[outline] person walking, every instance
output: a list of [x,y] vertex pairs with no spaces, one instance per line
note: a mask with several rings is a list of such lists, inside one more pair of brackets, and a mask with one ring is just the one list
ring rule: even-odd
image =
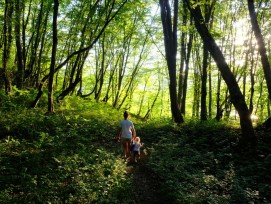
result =
[[140,156],[140,148],[144,146],[144,145],[145,144],[140,142],[140,137],[135,137],[133,141],[133,150],[132,148],[133,154],[133,160],[136,164]]
[[120,121],[120,127],[118,135],[118,138],[122,145],[124,156],[125,158],[129,160],[131,155],[130,152],[130,148],[131,142],[136,136],[136,132],[132,121],[128,120],[128,117],[129,115],[127,111],[125,111],[123,115],[124,117],[124,119]]

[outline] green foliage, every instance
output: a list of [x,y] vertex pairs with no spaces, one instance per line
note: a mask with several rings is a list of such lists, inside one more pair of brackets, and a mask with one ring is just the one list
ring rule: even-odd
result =
[[0,165],[0,202],[19,203],[72,203],[76,202],[83,203],[119,203],[120,200],[129,200],[129,189],[131,185],[129,177],[126,173],[126,163],[121,159],[113,137],[117,134],[117,123],[122,116],[118,113],[107,107],[86,101],[72,104],[73,100],[71,97],[70,101],[65,101],[67,107],[73,107],[47,116],[43,110],[27,110],[23,108],[17,108],[4,113],[6,117],[1,117],[1,129],[6,130],[1,135],[0,152],[1,156]]
[[180,127],[174,127],[166,134],[162,131],[156,133],[157,141],[152,150],[149,166],[158,176],[163,187],[164,192],[174,199],[173,203],[245,203],[252,202],[261,203],[270,199],[266,190],[270,185],[270,181],[263,181],[262,178],[268,176],[268,165],[265,164],[269,160],[259,161],[256,156],[245,158],[241,158],[238,152],[234,151],[232,146],[239,135],[235,133],[235,130],[225,126],[224,124],[213,121],[204,122],[190,121]]
[[[136,203],[135,195],[142,182],[135,182],[134,174],[128,174],[127,163],[121,158],[120,149],[115,139],[117,133],[119,120],[123,118],[122,111],[118,111],[105,104],[101,104],[87,100],[79,100],[69,96],[62,101],[56,113],[48,115],[44,109],[26,109],[24,105],[18,105],[16,99],[17,95],[7,97],[6,104],[2,103],[1,107],[14,106],[16,109],[1,109],[1,114],[6,116],[0,119],[1,138],[0,145],[0,203]],[[214,120],[203,122],[192,120],[180,126],[174,125],[170,119],[143,121],[138,120],[131,114],[131,118],[136,126],[137,134],[145,144],[143,150],[149,157],[146,167],[141,173],[146,173],[143,179],[150,179],[154,176],[157,187],[157,195],[164,195],[172,203],[267,203],[271,202],[270,191],[270,172],[271,160],[270,153],[271,133],[263,130],[257,130],[259,141],[257,152],[253,155],[241,154],[235,146],[241,131]],[[149,192],[147,191],[136,197],[147,196]],[[27,92],[24,97],[28,100],[29,96]],[[140,164],[135,168],[141,168]],[[152,184],[152,179],[148,182]],[[136,176],[140,179],[141,175]]]

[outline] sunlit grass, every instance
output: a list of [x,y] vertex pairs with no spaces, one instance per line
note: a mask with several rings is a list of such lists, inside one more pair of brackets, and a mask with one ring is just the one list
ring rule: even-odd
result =
[[131,183],[126,171],[126,163],[121,159],[116,142],[111,139],[116,136],[118,124],[122,114],[108,106],[77,99],[77,104],[72,97],[67,103],[65,109],[58,109],[55,114],[47,115],[45,110],[41,109],[37,110],[27,109],[18,107],[13,110],[9,110],[7,116],[1,118],[1,130],[3,130],[1,135],[0,152],[1,156],[0,165],[0,201],[16,203],[20,202],[29,203],[39,202],[44,203],[71,203],[76,202],[83,203],[104,202],[117,203],[121,200],[125,200],[129,194],[128,188]]
[[[132,174],[127,173],[127,164],[121,157],[120,146],[115,140],[118,130],[119,122],[123,117],[123,110],[117,110],[108,105],[68,96],[61,104],[56,104],[56,114],[46,114],[46,108],[27,109],[26,104],[18,105],[14,102],[19,100],[10,98],[7,104],[1,103],[0,113],[6,117],[0,117],[0,156],[0,203],[124,203],[135,203],[133,196],[138,186],[134,186]],[[270,195],[270,178],[269,173],[271,164],[270,149],[271,136],[269,131],[256,132],[260,139],[257,155],[244,155],[239,153],[235,146],[240,133],[238,121],[225,121],[219,122],[212,120],[202,122],[198,120],[186,120],[185,124],[177,125],[167,118],[143,121],[131,113],[130,118],[134,123],[138,134],[145,145],[144,150],[148,155],[149,159],[146,167],[151,173],[156,175],[156,182],[161,183],[161,189],[156,193],[165,195],[177,203],[267,203],[271,200]]]

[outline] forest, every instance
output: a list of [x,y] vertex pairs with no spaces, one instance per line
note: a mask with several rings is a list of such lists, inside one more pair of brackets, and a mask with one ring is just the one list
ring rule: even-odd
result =
[[[271,203],[271,132],[271,110],[270,106],[271,92],[271,38],[270,34],[271,4],[270,0],[156,0],[0,0],[1,14],[0,62],[0,179],[0,203],[7,203],[155,203]],[[118,128],[124,111],[128,111],[137,133],[145,144],[138,163],[129,162],[123,159],[120,144],[117,140]]]

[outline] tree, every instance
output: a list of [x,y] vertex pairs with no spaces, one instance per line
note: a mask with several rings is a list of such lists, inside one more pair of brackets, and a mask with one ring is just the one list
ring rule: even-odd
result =
[[[91,28],[90,33],[89,33],[91,37],[89,40],[88,45],[75,51],[74,51],[67,55],[67,57],[60,64],[55,67],[54,72],[58,71],[66,65],[73,57],[85,52],[88,52],[98,40],[102,35],[106,28],[109,24],[116,16],[127,2],[127,0],[123,0],[120,4],[116,5],[116,1],[112,1],[104,2],[105,3],[107,3],[106,8],[107,9],[106,13],[101,13],[99,16],[98,13],[93,13],[99,17],[103,18],[103,21],[96,25],[96,26],[93,31]],[[43,93],[43,88],[50,75],[46,74],[42,79],[39,85],[38,90],[37,96],[31,104],[31,107],[34,108],[36,107]],[[94,5],[95,8],[94,11],[101,5]],[[97,0],[96,2],[104,3],[103,2]],[[100,11],[104,11],[102,8]],[[88,19],[92,21],[92,18]],[[92,36],[92,32],[96,32],[93,34]],[[76,80],[74,83],[78,83]],[[64,94],[67,95],[67,93]]]
[[248,8],[250,16],[252,27],[254,33],[258,44],[258,47],[261,58],[262,66],[263,66],[264,74],[267,85],[269,96],[269,100],[271,100],[271,74],[270,63],[269,63],[266,49],[263,36],[262,35],[261,30],[258,23],[257,16],[254,5],[254,0],[247,0],[248,4]]
[[18,67],[17,74],[17,81],[16,79],[18,89],[22,89],[23,88],[24,76],[24,68],[23,55],[21,43],[21,24],[20,26],[21,19],[20,21],[21,15],[21,4],[20,0],[16,0],[15,3],[15,14],[16,18],[15,23],[15,36],[16,40],[17,56],[17,69]]
[[179,124],[184,122],[184,120],[181,114],[178,103],[177,99],[176,68],[177,43],[177,30],[178,8],[178,0],[174,0],[174,12],[173,21],[172,23],[171,16],[171,9],[169,4],[169,0],[159,0],[160,7],[161,11],[161,17],[163,29],[166,58],[169,75],[169,88],[170,96],[171,110],[174,121]]
[[58,12],[59,4],[58,0],[54,0],[54,4],[53,21],[53,40],[52,49],[51,60],[49,77],[48,88],[48,111],[49,113],[54,112],[53,99],[53,84],[55,68],[56,57],[57,49],[57,43],[58,39],[57,30],[57,24]]
[[13,2],[11,1],[5,0],[5,9],[4,16],[3,35],[3,58],[2,56],[3,70],[2,75],[4,80],[5,86],[5,93],[8,94],[11,90],[11,82],[8,76],[8,70],[7,68],[10,57],[11,46],[12,38],[12,32],[11,34],[12,28],[12,23],[11,18],[12,20],[13,6]]
[[[202,84],[201,85],[201,115],[200,113],[201,120],[207,120],[207,107],[206,103],[207,95],[207,71],[209,55],[208,50],[206,45],[204,43],[203,50],[203,56],[202,71],[201,80]],[[213,15],[213,12],[216,1],[215,0],[211,1],[209,0],[205,3],[204,7],[205,13],[205,24],[209,24],[210,21]]]
[[191,56],[192,46],[194,38],[194,31],[191,31],[192,23],[192,17],[190,17],[190,21],[188,21],[188,16],[189,14],[188,9],[185,3],[186,2],[183,2],[182,21],[182,27],[181,32],[182,31],[180,38],[180,57],[181,55],[180,63],[178,91],[178,101],[180,108],[181,113],[185,116],[186,109],[186,105],[187,89],[189,69],[189,64]]
[[237,110],[240,117],[240,123],[242,131],[242,136],[243,142],[252,144],[256,144],[256,137],[253,128],[249,110],[246,104],[244,97],[241,92],[236,80],[227,63],[220,49],[213,38],[204,22],[205,22],[201,12],[200,5],[190,5],[189,0],[186,1],[193,16],[195,21],[195,26],[201,37],[204,43],[207,47],[209,51],[216,63],[221,73],[222,77],[226,83],[230,93],[231,101]]

